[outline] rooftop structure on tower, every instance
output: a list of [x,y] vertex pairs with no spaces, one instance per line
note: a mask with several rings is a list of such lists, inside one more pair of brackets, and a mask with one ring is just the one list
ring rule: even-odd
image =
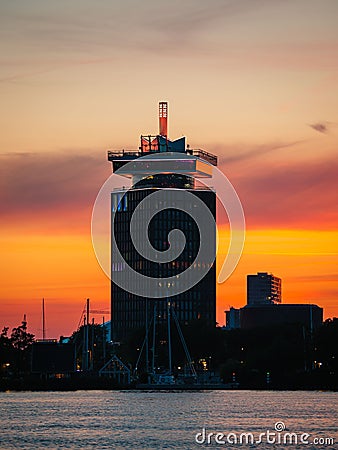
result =
[[[133,184],[134,184],[158,169],[162,170],[163,164],[163,153],[167,154],[165,162],[167,174],[186,174],[187,177],[211,177],[212,171],[211,165],[217,166],[217,156],[200,149],[192,149],[186,145],[186,138],[182,137],[173,141],[167,138],[167,132],[168,108],[167,102],[160,102],[159,107],[159,134],[155,135],[141,135],[140,140],[140,146],[138,150],[130,150],[108,151],[108,159],[112,164],[114,172],[119,170],[119,175],[122,175],[133,178]],[[151,161],[137,160],[143,156],[152,156]],[[124,171],[123,167],[134,160],[133,166],[129,165]],[[161,160],[155,156],[161,153]]]

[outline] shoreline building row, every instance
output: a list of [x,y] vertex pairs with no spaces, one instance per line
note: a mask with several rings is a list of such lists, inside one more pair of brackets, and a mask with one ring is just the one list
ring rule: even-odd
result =
[[245,329],[249,329],[257,327],[297,323],[301,324],[306,327],[311,331],[319,327],[323,321],[323,309],[317,305],[313,304],[282,304],[282,280],[272,274],[265,272],[259,272],[254,275],[247,275],[247,304],[241,308],[230,307],[229,311],[225,311],[226,321],[226,329],[234,329],[238,328]]

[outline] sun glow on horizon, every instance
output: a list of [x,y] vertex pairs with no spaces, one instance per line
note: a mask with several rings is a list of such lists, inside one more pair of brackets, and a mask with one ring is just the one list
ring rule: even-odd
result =
[[[75,329],[84,300],[89,297],[97,307],[109,309],[110,301],[110,282],[97,263],[88,233],[55,235],[27,234],[19,236],[7,230],[6,236],[1,238],[2,258],[0,265],[3,280],[1,288],[2,307],[1,326],[17,326],[25,312],[28,316],[31,330],[39,336],[41,325],[41,298],[46,298],[49,311],[54,311],[49,317],[49,331],[53,337],[60,334],[67,335]],[[224,311],[230,305],[241,308],[246,302],[246,275],[263,271],[271,272],[282,278],[282,297],[284,303],[315,303],[324,308],[324,318],[338,316],[336,284],[338,277],[332,268],[336,266],[338,259],[338,232],[306,230],[247,230],[245,246],[238,266],[227,281],[217,286],[217,322],[224,324]],[[227,252],[228,231],[227,227],[218,227],[220,242],[218,264]]]

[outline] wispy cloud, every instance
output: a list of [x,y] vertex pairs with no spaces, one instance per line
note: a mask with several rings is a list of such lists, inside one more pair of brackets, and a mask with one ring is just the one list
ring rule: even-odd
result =
[[[71,153],[55,154],[6,154],[0,156],[0,195],[1,207],[0,216],[5,222],[30,220],[34,222],[42,218],[62,222],[63,229],[68,226],[67,219],[70,214],[77,223],[82,220],[84,211],[89,221],[91,209],[101,185],[111,172],[110,164],[105,161],[105,152],[95,155],[88,152],[76,153],[74,149]],[[306,162],[288,162],[277,165],[260,158],[258,163],[242,166],[244,159],[254,157],[251,153],[245,152],[237,158],[233,157],[221,161],[220,168],[229,161],[237,164],[237,169],[232,171],[231,181],[234,185],[242,201],[248,227],[281,227],[286,228],[290,227],[314,229],[329,229],[336,228],[338,223],[338,188],[337,184],[338,162],[336,158],[330,158],[320,161]],[[261,149],[260,155],[284,146],[295,145],[286,143],[267,146]]]
[[324,123],[316,123],[308,125],[315,130],[321,133],[326,133],[328,132],[328,128],[326,124]]
[[63,227],[67,225],[67,216],[71,216],[76,219],[77,213],[82,218],[81,212],[85,211],[90,213],[95,198],[103,182],[110,174],[109,163],[105,164],[105,154],[94,156],[88,152],[79,152],[74,155],[74,149],[72,153],[29,153],[1,154],[0,159],[0,181],[1,186],[0,197],[1,205],[0,216],[4,222],[8,223],[26,220],[36,222],[43,220],[52,220],[56,223],[63,223]]
[[321,282],[338,282],[338,274],[336,273],[327,273],[329,274],[311,275],[297,276],[289,277],[290,280],[300,282],[307,282],[305,283],[314,282],[314,283]]
[[323,121],[324,122],[319,122],[311,124],[309,124],[310,127],[316,131],[326,134],[330,131],[331,128],[338,125],[338,124],[333,122]]
[[254,10],[269,6],[269,0],[245,0],[241,1],[233,0],[214,0],[207,2],[191,0],[187,2],[176,2],[176,8],[171,7],[173,3],[163,4],[159,7],[157,3],[153,5],[151,11],[144,20],[145,29],[148,29],[163,37],[158,42],[162,45],[166,45],[168,49],[171,46],[177,47],[179,42],[181,43],[188,42],[192,45],[195,40],[207,29],[218,24],[223,25],[232,21],[236,17],[244,16]]
[[220,147],[215,146],[216,151],[221,153],[220,160],[221,164],[230,163],[235,163],[244,161],[259,157],[260,156],[275,152],[276,151],[285,148],[293,147],[299,144],[306,142],[306,140],[296,140],[298,141],[284,142],[278,142],[259,145],[249,148],[236,148],[234,153],[233,148],[227,149],[225,152],[221,145]]
[[337,228],[338,220],[338,213],[336,205],[338,204],[338,187],[337,183],[338,163],[337,158],[331,157],[320,161],[305,162],[301,161],[293,161],[275,164],[270,161],[266,163],[263,158],[253,166],[241,167],[234,171],[231,179],[242,201],[248,227],[283,228],[332,229]]
[[[73,7],[62,7],[62,2],[47,5],[42,1],[37,1],[33,7],[23,4],[19,7],[8,4],[3,10],[0,19],[0,33],[3,61],[10,59],[9,63],[3,65],[4,72],[0,77],[0,82],[12,82],[19,79],[81,64],[86,60],[91,64],[104,64],[108,62],[117,62],[127,51],[129,56],[146,56],[150,54],[159,57],[204,57],[208,59],[226,55],[229,65],[252,64],[252,53],[261,65],[261,58],[272,57],[276,50],[269,47],[256,51],[234,42],[210,42],[205,40],[205,33],[214,28],[235,27],[234,22],[259,9],[274,8],[269,0],[244,0],[240,2],[233,0],[211,0],[207,4],[201,0],[181,2],[177,1],[166,3],[148,0],[138,4],[130,0],[119,4],[112,2],[101,2],[98,8],[92,8],[75,1]],[[27,57],[36,63],[27,69]],[[13,73],[13,62],[16,69]]]

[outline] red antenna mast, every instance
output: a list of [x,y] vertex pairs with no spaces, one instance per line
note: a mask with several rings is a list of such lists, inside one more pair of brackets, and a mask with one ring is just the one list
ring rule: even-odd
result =
[[167,129],[168,109],[168,103],[166,102],[160,102],[159,105],[159,135],[162,136],[167,137]]

